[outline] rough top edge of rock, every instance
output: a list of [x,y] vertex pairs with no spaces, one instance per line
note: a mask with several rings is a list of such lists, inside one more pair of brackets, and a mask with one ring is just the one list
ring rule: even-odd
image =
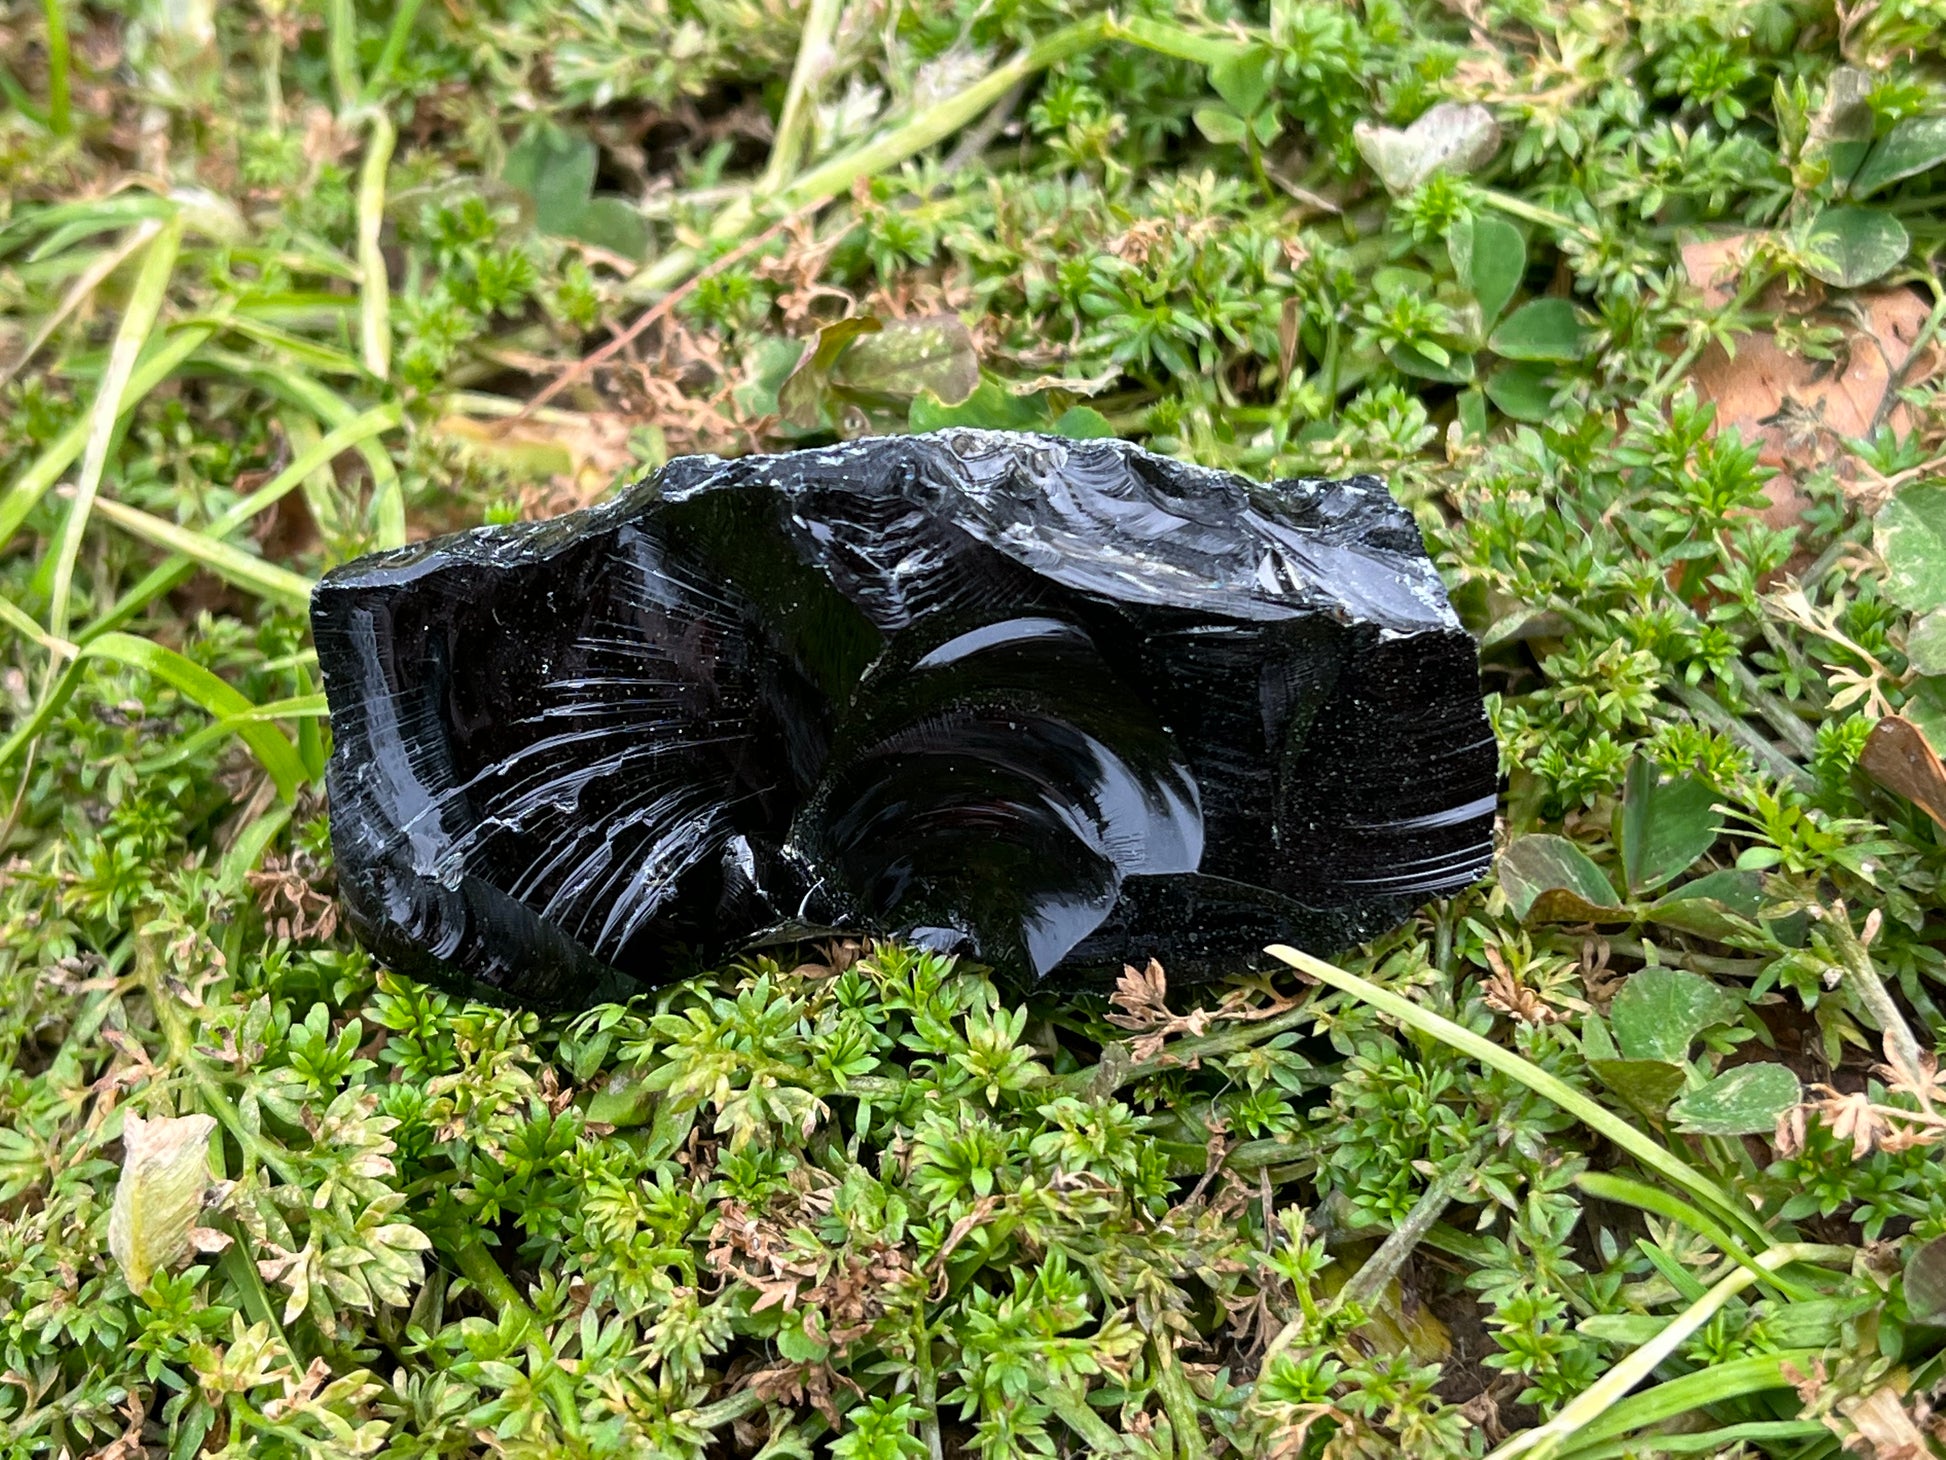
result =
[[[406,582],[448,560],[502,565],[548,552],[550,545],[634,516],[653,501],[683,501],[701,492],[759,485],[791,490],[790,476],[815,466],[832,474],[819,485],[866,494],[877,490],[860,472],[871,459],[902,448],[914,461],[948,469],[933,485],[960,497],[935,503],[946,514],[957,504],[966,514],[961,524],[1004,556],[1075,589],[1138,594],[1143,601],[1268,619],[1337,608],[1350,615],[1374,618],[1389,635],[1459,627],[1442,582],[1423,549],[1416,523],[1376,476],[1282,479],[1268,483],[1158,455],[1132,443],[1111,439],[1078,440],[1036,433],[954,427],[934,433],[869,438],[775,454],[737,458],[698,454],[674,458],[607,501],[545,521],[477,527],[361,558],[326,573],[319,589]],[[1080,472],[1097,488],[1113,484],[1112,465],[1121,467],[1128,484],[1148,486],[1153,510],[1180,520],[1141,524],[1148,552],[1127,552],[1072,510],[1075,498],[1042,490],[1061,472]],[[1138,528],[1120,527],[1130,540]]]

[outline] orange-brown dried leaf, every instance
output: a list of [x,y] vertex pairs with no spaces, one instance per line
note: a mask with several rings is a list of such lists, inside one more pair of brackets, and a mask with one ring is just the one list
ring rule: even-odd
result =
[[[1859,292],[1824,312],[1844,333],[1832,360],[1816,360],[1789,353],[1770,330],[1736,335],[1733,355],[1714,342],[1700,354],[1690,374],[1700,398],[1716,406],[1718,430],[1735,427],[1742,438],[1759,444],[1759,461],[1779,473],[1765,488],[1771,503],[1764,520],[1773,527],[1795,527],[1808,501],[1799,488],[1805,476],[1831,465],[1848,492],[1867,507],[1877,506],[1878,484],[1862,480],[1844,450],[1844,439],[1869,435],[1895,382],[1912,386],[1937,374],[1942,354],[1935,344],[1920,361],[1911,361],[1913,349],[1929,310],[1914,291],[1901,288]],[[1691,279],[1708,297],[1723,287],[1720,271],[1724,261],[1705,250],[1692,265]],[[1910,412],[1901,402],[1886,409],[1885,422],[1902,435],[1915,427]]]
[[1880,719],[1869,734],[1859,762],[1871,778],[1884,788],[1914,803],[1940,826],[1946,829],[1946,768],[1917,725],[1901,716],[1891,715]]

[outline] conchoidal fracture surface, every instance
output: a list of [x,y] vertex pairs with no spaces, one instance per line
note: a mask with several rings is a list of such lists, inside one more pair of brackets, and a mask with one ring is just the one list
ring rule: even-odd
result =
[[490,528],[363,559],[327,576],[312,606],[322,677],[335,712],[329,790],[337,877],[356,931],[389,967],[545,1007],[621,998],[672,978],[695,956],[863,932],[970,955],[1018,983],[1106,974],[1153,957],[1203,977],[1252,967],[1266,943],[1286,938],[1331,952],[1389,929],[1428,895],[1470,885],[1489,861],[1496,768],[1471,641],[1459,627],[1411,520],[1372,478],[1258,487],[1113,443],[958,429],[738,461],[683,458],[607,506],[540,524]]
[[[1022,0],[90,6],[20,3],[0,10],[0,1444],[8,1455],[380,1454],[924,1457],[1901,1456],[1935,1449],[1946,1300],[1940,913],[1946,782],[1946,431],[1939,400],[1946,103],[1938,1],[1512,5],[1503,0],[1071,5]],[[1451,796],[1364,758],[1363,810],[1275,800],[1350,793],[1266,762],[1259,798],[1216,795],[1210,726],[1245,709],[1158,627],[1170,611],[980,542],[961,566],[1018,583],[1033,612],[891,626],[838,569],[882,535],[812,477],[755,484],[778,461],[911,460],[945,521],[974,521],[980,461],[1031,484],[1038,452],[1103,469],[1094,503],[1172,500],[1228,565],[1331,502],[1453,613],[1399,609],[1487,719],[1450,721]],[[737,612],[734,743],[834,716],[782,787],[698,808],[699,856],[670,900],[598,889],[648,832],[626,800],[695,781],[601,774],[592,841],[491,773],[493,824],[434,797],[514,753],[604,727],[530,691],[641,670],[545,662],[595,618],[754,590],[725,553],[796,573],[854,637],[813,635],[765,595]],[[909,772],[902,727],[989,673],[951,735],[982,746],[981,706],[1034,702],[1032,779],[1055,769],[1060,886],[984,876],[1015,842],[866,836],[874,790]],[[471,642],[539,570],[468,563],[443,533],[571,562],[636,542],[489,656],[439,661],[423,635],[382,666],[309,622],[384,599]],[[1250,614],[1303,595],[1191,568],[1259,667],[1336,666],[1299,760],[1358,720],[1337,698],[1392,606],[1291,620],[1330,652],[1308,660]],[[1458,811],[1423,887],[1382,908],[1339,827],[1432,813]],[[563,1010],[482,1002],[383,967],[357,940],[392,897],[398,962],[471,936],[462,972]],[[350,814],[360,732],[425,749],[375,820]],[[539,926],[453,916],[446,895],[508,896],[522,883],[582,956],[531,957]],[[359,730],[324,693],[362,664],[420,719]],[[1225,908],[1118,923],[1118,907],[1215,873]],[[778,516],[715,534],[683,521],[813,494],[802,543]],[[1231,914],[1323,885],[1348,892],[1273,932]],[[1174,873],[1134,866],[1121,810],[1175,838]],[[816,924],[919,941],[770,943]],[[1496,780],[1495,871],[1473,875]],[[987,886],[1036,889],[1034,905],[973,906]],[[1118,767],[1139,789],[1097,817]]]

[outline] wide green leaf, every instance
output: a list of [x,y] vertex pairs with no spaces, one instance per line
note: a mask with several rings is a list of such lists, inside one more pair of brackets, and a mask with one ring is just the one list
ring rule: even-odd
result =
[[1246,118],[1255,116],[1268,98],[1275,59],[1267,47],[1253,46],[1225,58],[1210,67],[1208,73],[1211,86],[1237,113]]
[[1539,921],[1590,920],[1617,909],[1620,903],[1601,869],[1576,844],[1558,835],[1536,834],[1516,839],[1498,861],[1498,879],[1517,917]]
[[1225,56],[1210,68],[1210,89],[1247,117],[1255,117],[1271,94],[1271,72],[1275,59],[1268,47],[1254,45],[1235,55]]
[[872,404],[906,403],[924,392],[949,405],[962,403],[971,396],[980,383],[978,352],[969,330],[955,315],[892,321],[850,340],[833,361],[830,372],[831,386],[843,395]]
[[1728,1136],[1772,1133],[1780,1114],[1801,1102],[1802,1090],[1798,1077],[1780,1063],[1764,1062],[1738,1066],[1722,1073],[1676,1100],[1670,1111],[1679,1129],[1690,1134]]
[[1529,423],[1539,423],[1547,420],[1553,411],[1558,378],[1552,365],[1544,362],[1510,362],[1493,371],[1484,382],[1485,394],[1501,412],[1512,419]]
[[1484,321],[1490,322],[1498,318],[1520,285],[1526,270],[1526,247],[1520,231],[1504,219],[1481,213],[1472,220],[1471,245],[1467,281]]
[[1934,610],[1915,621],[1908,633],[1905,648],[1906,656],[1912,668],[1924,675],[1933,676],[1946,674],[1946,611]]
[[1905,1268],[1905,1298],[1908,1311],[1914,1322],[1934,1326],[1946,1326],[1946,1237],[1936,1237],[1916,1246],[1907,1258]]
[[1842,288],[1856,288],[1883,277],[1903,261],[1911,245],[1906,229],[1893,214],[1873,209],[1837,207],[1826,209],[1813,224],[1808,241],[1814,257],[1805,261],[1805,270],[1825,283]]
[[805,345],[797,365],[777,392],[780,412],[789,423],[808,429],[823,425],[831,383],[832,370],[842,352],[859,336],[880,330],[884,325],[875,315],[854,315],[822,326],[815,337]]
[[1621,813],[1620,840],[1625,880],[1630,892],[1637,895],[1664,884],[1688,868],[1712,846],[1721,832],[1722,819],[1714,809],[1717,794],[1705,783],[1688,777],[1662,778],[1650,759],[1641,756],[1633,763],[1627,777]]
[[635,205],[625,198],[615,195],[601,195],[591,198],[566,229],[565,235],[622,257],[639,260],[647,253],[651,239],[649,225]]
[[1921,615],[1946,608],[1946,485],[1920,484],[1904,488],[1881,509],[1875,521],[1875,546],[1886,567],[1882,590],[1894,603]]
[[1053,421],[1050,429],[1052,433],[1073,439],[1110,439],[1116,434],[1112,423],[1099,411],[1089,406],[1077,405],[1069,408]]
[[1196,107],[1192,113],[1192,118],[1197,128],[1207,140],[1220,146],[1233,146],[1242,142],[1249,134],[1249,125],[1245,118],[1225,107],[1207,105]]
[[1946,162],[1946,115],[1902,118],[1873,148],[1851,182],[1850,191],[1853,196],[1863,198],[1894,182],[1916,175]]
[[1580,359],[1587,351],[1592,331],[1572,302],[1564,298],[1543,298],[1529,301],[1511,314],[1494,330],[1489,340],[1490,348],[1503,358],[1526,361],[1570,362]]
[[1743,999],[1694,972],[1657,966],[1645,968],[1629,976],[1610,1006],[1610,1020],[1622,1055],[1630,1059],[1678,1062],[1684,1060],[1693,1041],[1706,1030],[1738,1019],[1744,1007]]
[[531,128],[507,153],[501,176],[506,184],[528,195],[533,202],[535,222],[542,232],[566,236],[588,203],[597,176],[599,160],[597,145],[589,138],[549,124],[539,124]]
[[1645,1118],[1660,1122],[1672,1101],[1683,1088],[1686,1079],[1683,1066],[1660,1060],[1637,1058],[1590,1058],[1587,1066],[1604,1085]]
[[1437,360],[1420,348],[1408,343],[1390,346],[1385,352],[1388,359],[1405,374],[1446,384],[1466,384],[1473,380],[1475,373],[1474,361],[1470,355],[1453,355],[1442,350],[1449,357],[1444,361]]

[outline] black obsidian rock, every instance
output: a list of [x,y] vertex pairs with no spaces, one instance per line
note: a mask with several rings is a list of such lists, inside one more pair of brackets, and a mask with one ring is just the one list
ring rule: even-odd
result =
[[324,578],[311,609],[335,738],[328,779],[339,881],[353,928],[376,956],[402,972],[499,999],[552,1008],[627,996],[738,950],[848,930],[963,949],[1019,981],[1081,983],[1155,955],[1179,978],[1243,968],[1272,940],[1331,952],[1391,928],[1427,896],[1466,887],[1489,866],[1497,768],[1471,641],[1459,628],[1412,521],[1374,477],[1258,485],[1113,442],[959,430],[737,460],[679,458],[612,502],[550,522],[480,529],[355,561]]

